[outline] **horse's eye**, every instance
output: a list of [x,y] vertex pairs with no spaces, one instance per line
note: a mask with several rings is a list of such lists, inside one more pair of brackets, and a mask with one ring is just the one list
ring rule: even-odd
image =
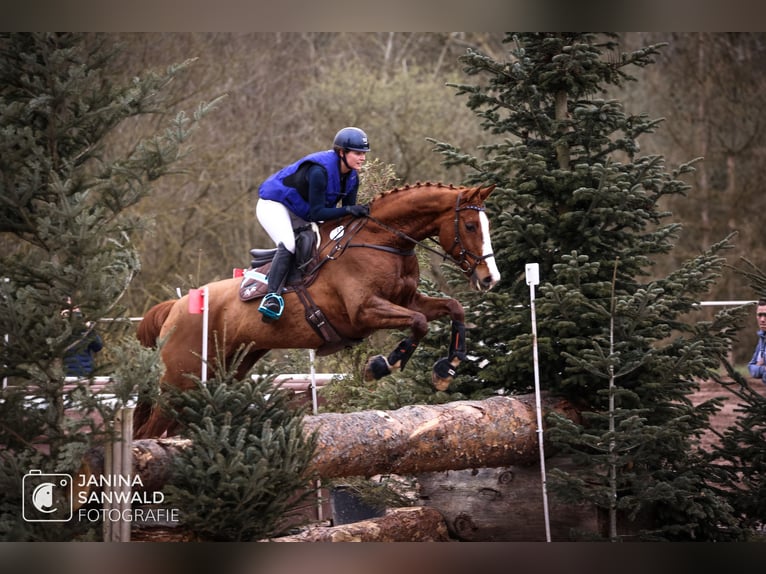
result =
[[475,232],[479,228],[478,227],[475,223],[471,222],[467,222],[465,226],[466,230],[471,233]]

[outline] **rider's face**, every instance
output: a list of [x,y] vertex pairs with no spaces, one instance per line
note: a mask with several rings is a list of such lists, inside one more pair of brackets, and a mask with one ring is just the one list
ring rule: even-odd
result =
[[[349,150],[345,152],[345,156],[346,162],[351,169],[358,170],[360,169],[365,161],[366,157],[366,152],[362,152],[358,151]],[[342,164],[342,169],[346,166]]]

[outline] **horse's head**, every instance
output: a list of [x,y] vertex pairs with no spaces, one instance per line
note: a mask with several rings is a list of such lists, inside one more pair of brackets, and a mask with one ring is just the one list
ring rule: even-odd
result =
[[485,212],[484,202],[493,190],[495,185],[483,188],[479,187],[461,190],[456,200],[453,218],[449,221],[445,220],[440,229],[439,238],[441,246],[455,261],[470,281],[472,287],[480,291],[488,291],[501,279],[493,253],[490,235],[489,220]]

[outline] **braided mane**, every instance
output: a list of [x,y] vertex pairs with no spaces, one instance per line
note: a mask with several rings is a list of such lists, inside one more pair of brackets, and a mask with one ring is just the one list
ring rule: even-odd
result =
[[388,190],[381,191],[372,198],[370,202],[371,203],[380,198],[399,192],[427,187],[431,187],[453,189],[463,189],[452,184],[445,184],[440,182],[434,183],[429,181],[423,182],[418,181],[414,184],[406,184],[402,186],[398,186]]

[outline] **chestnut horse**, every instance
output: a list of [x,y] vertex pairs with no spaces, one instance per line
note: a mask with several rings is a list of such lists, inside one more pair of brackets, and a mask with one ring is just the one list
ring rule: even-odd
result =
[[[464,309],[456,299],[426,296],[418,291],[419,265],[413,249],[418,244],[456,263],[475,290],[488,291],[501,277],[493,256],[484,202],[495,186],[470,188],[420,182],[381,193],[370,202],[370,216],[321,223],[313,279],[301,293],[287,289],[283,294],[286,308],[277,321],[267,321],[258,311],[258,301],[243,302],[240,297],[240,277],[208,283],[209,349],[215,349],[215,340],[227,360],[247,344],[249,351],[239,370],[244,374],[272,348],[313,348],[322,356],[356,344],[379,329],[410,329],[410,336],[402,341],[387,358],[380,355],[370,358],[365,367],[365,380],[376,379],[403,368],[428,329],[428,322],[448,315],[453,325],[448,354],[434,365],[432,377],[435,388],[445,391],[465,353]],[[188,294],[172,303],[164,301],[150,310],[139,327],[140,338],[146,346],[163,339],[161,354],[165,367],[162,384],[185,390],[196,386],[190,375],[200,376],[202,315],[188,313]],[[136,421],[136,438],[157,437],[173,430],[170,418],[155,406],[148,417],[140,415]],[[323,320],[333,337],[308,320],[306,299]],[[421,243],[435,237],[443,253]]]

